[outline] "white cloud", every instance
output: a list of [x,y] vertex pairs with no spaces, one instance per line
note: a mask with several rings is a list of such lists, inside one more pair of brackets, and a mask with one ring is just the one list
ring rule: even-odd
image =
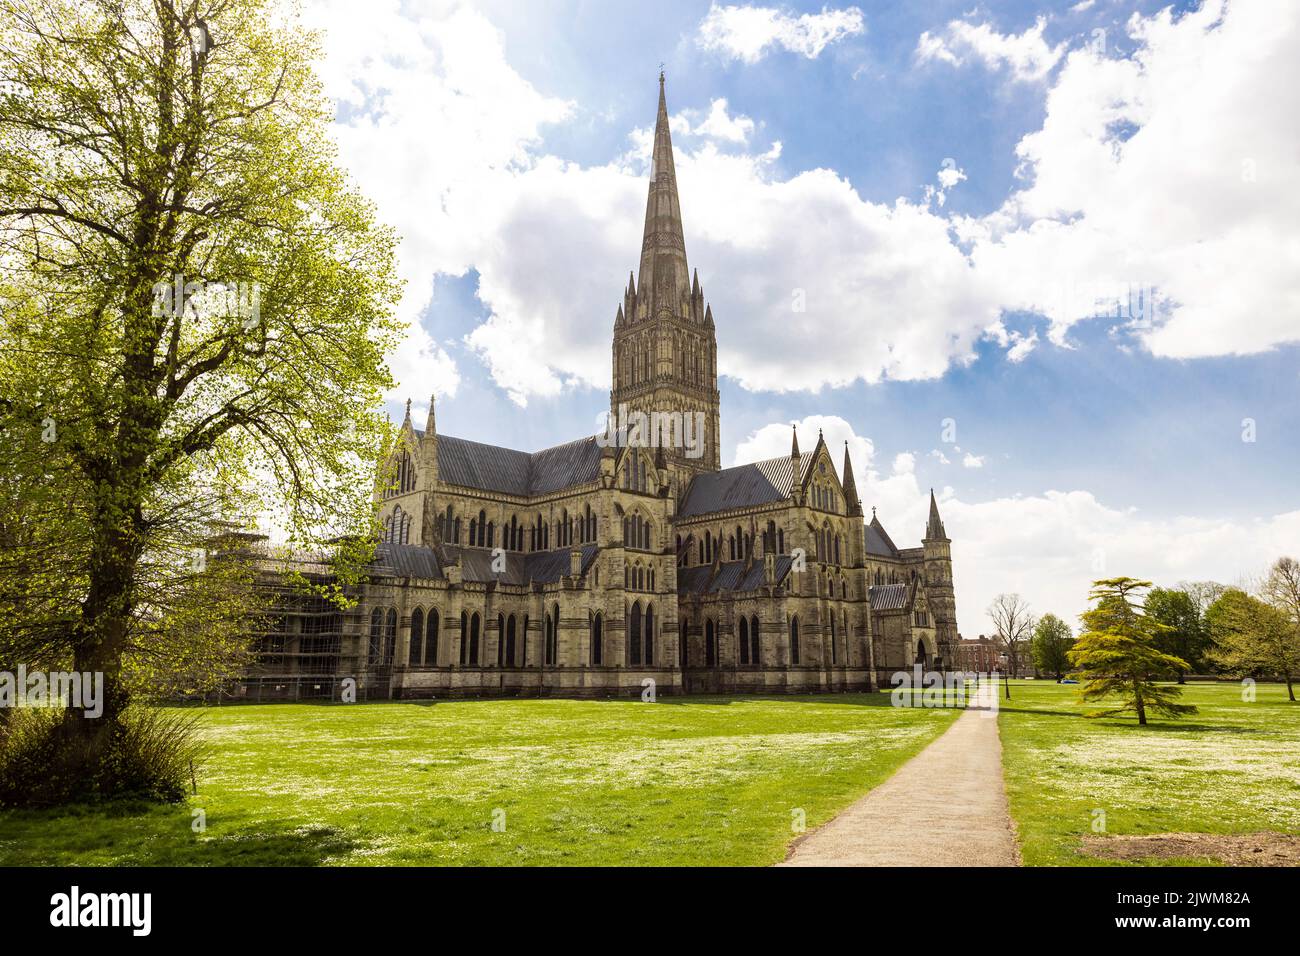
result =
[[1041,16],[1034,25],[1020,34],[999,34],[987,23],[973,24],[960,20],[952,20],[940,36],[925,31],[918,40],[915,55],[920,64],[936,59],[957,67],[973,57],[993,69],[1008,68],[1015,80],[1029,82],[1043,79],[1059,61],[1067,47],[1065,43],[1052,47],[1042,38],[1047,21]]
[[[1295,157],[1300,154],[1300,60],[1293,53],[1299,39],[1297,4],[1224,4],[1209,0],[1200,9],[1176,19],[1168,8],[1151,18],[1131,17],[1127,30],[1138,48],[1131,59],[1112,59],[1091,48],[1071,52],[1047,97],[1045,123],[1016,147],[1027,185],[989,218],[955,222],[979,274],[997,287],[1004,306],[1039,310],[1053,320],[1050,338],[1059,343],[1072,323],[1101,311],[1114,315],[1156,355],[1181,358],[1257,352],[1300,339],[1300,192],[1294,189]],[[1129,307],[1141,293],[1144,308]]]
[[824,7],[821,13],[794,16],[776,8],[735,5],[713,5],[699,27],[698,42],[701,47],[747,63],[756,63],[772,48],[779,47],[810,59],[817,58],[828,45],[846,36],[861,34],[866,29],[862,11],[856,7],[833,10]]
[[967,179],[966,173],[956,165],[955,161],[951,159],[945,159],[936,176],[938,186],[926,185],[924,193],[927,202],[934,202],[942,208],[946,203],[947,193],[957,184]]
[[970,469],[978,469],[983,467],[985,460],[985,456],[977,456],[969,452],[965,454],[962,460],[963,467]]
[[951,462],[941,450],[935,449],[930,452],[930,456],[934,458],[940,465],[949,465]]
[[1013,363],[1018,363],[1024,360],[1034,349],[1038,343],[1038,337],[1037,330],[1033,330],[1027,335],[1012,331],[1009,336],[1014,344],[1007,350],[1007,360]]
[[[1128,61],[1076,49],[1054,75],[1043,125],[1017,145],[1025,185],[991,216],[949,216],[934,200],[966,174],[946,164],[922,201],[870,202],[832,169],[811,169],[782,178],[775,167],[781,144],[754,143],[761,125],[720,100],[673,115],[675,129],[691,133],[677,151],[687,244],[718,321],[720,370],[751,389],[809,390],[861,381],[930,379],[974,358],[974,343],[988,336],[1020,362],[1039,344],[1038,331],[1010,332],[1000,320],[1004,309],[1036,310],[1051,319],[1045,338],[1062,346],[1071,325],[1095,312],[1095,300],[1126,299],[1129,290],[1157,288],[1163,308],[1134,331],[1155,354],[1181,357],[1259,351],[1300,336],[1300,198],[1289,179],[1300,147],[1300,59],[1288,55],[1296,40],[1295,10],[1269,5],[1235,5],[1222,14],[1212,1],[1196,14],[1131,19],[1128,29],[1139,49]],[[411,20],[395,0],[365,7],[333,0],[308,11],[328,26],[327,89],[344,104],[338,129],[343,160],[402,237],[403,317],[416,318],[427,306],[436,277],[478,270],[479,295],[491,316],[467,338],[497,382],[520,404],[574,385],[609,386],[609,332],[628,272],[637,262],[650,128],[633,130],[629,152],[600,167],[565,162],[538,149],[545,126],[574,118],[576,106],[539,92],[508,66],[499,32],[478,13],[461,7]],[[403,396],[454,390],[457,372],[444,346],[417,327],[392,359]],[[646,92],[645,120],[653,116],[654,84]]]
[[[1169,586],[1185,580],[1211,579],[1230,584],[1257,572],[1282,554],[1295,554],[1300,535],[1300,510],[1244,522],[1212,517],[1156,517],[1102,503],[1086,490],[1056,491],[976,502],[962,500],[946,488],[937,491],[941,515],[952,544],[959,627],[967,638],[989,631],[986,609],[997,593],[1020,592],[1038,614],[1051,611],[1077,626],[1077,615],[1086,608],[1090,582],[1101,577],[1126,574]],[[855,434],[849,422],[834,416],[811,416],[798,422],[801,449],[811,450],[818,427],[823,429],[840,468],[844,440],[848,440],[859,494],[868,520],[873,506],[898,547],[918,546],[926,525],[929,489],[917,479],[915,454],[902,452],[885,467],[878,463],[871,439]],[[785,455],[790,451],[790,424],[770,424],[758,429],[737,447],[735,463]]]
[[752,119],[744,115],[730,116],[727,108],[728,104],[725,98],[713,99],[708,115],[690,130],[695,134],[736,143],[744,143],[754,131],[755,125]]
[[303,10],[308,25],[326,28],[325,59],[318,65],[327,93],[341,105],[335,129],[343,162],[378,208],[379,218],[400,232],[399,271],[407,286],[398,314],[413,325],[407,339],[390,360],[399,384],[392,397],[454,393],[460,376],[445,348],[415,323],[430,301],[436,274],[460,275],[476,263],[476,250],[496,240],[478,227],[474,206],[489,180],[510,179],[513,169],[528,166],[542,126],[570,116],[572,104],[540,94],[506,63],[500,33],[480,14],[453,4],[430,5],[419,18],[407,16],[399,0],[374,0],[363,5],[341,0],[315,0]]

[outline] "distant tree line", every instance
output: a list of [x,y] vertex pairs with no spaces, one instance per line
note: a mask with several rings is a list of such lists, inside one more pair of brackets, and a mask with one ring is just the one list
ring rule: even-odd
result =
[[1133,710],[1144,724],[1148,709],[1171,717],[1193,711],[1175,702],[1178,692],[1159,683],[1174,680],[1181,685],[1189,674],[1209,674],[1283,681],[1291,701],[1296,701],[1294,684],[1300,672],[1300,561],[1282,556],[1259,578],[1230,587],[1213,581],[1185,582],[1168,588],[1126,577],[1095,581],[1091,593],[1092,607],[1081,616],[1082,629],[1077,638],[1068,623],[1050,612],[1036,617],[1020,594],[999,594],[988,610],[1008,673],[1018,673],[1022,661],[1031,660],[1037,675],[1063,679],[1067,674],[1086,678],[1084,700],[1120,694],[1127,700],[1124,706],[1097,714]]

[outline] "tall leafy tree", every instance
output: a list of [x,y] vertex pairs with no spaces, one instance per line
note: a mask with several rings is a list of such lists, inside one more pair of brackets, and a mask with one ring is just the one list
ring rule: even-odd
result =
[[1069,624],[1053,614],[1049,613],[1039,619],[1034,630],[1031,647],[1036,667],[1042,672],[1054,674],[1058,682],[1069,667],[1068,652],[1075,642]]
[[[121,736],[133,662],[148,661],[167,645],[199,667],[210,649],[198,638],[233,616],[218,596],[235,593],[212,580],[239,565],[219,558],[220,529],[274,512],[292,543],[310,544],[334,537],[363,541],[370,530],[374,455],[387,436],[380,399],[391,383],[383,355],[397,340],[394,238],[339,170],[328,129],[333,112],[312,71],[319,39],[275,0],[0,0],[0,297],[0,416],[15,440],[13,482],[0,482],[0,533],[22,541],[18,556],[0,561],[0,603],[25,607],[3,641],[10,653],[105,675],[105,716],[92,722],[69,710],[64,730],[87,761],[102,763]],[[49,568],[32,583],[19,579],[38,565]]]
[[1157,649],[1157,643],[1168,628],[1146,613],[1140,594],[1151,587],[1151,583],[1127,577],[1096,580],[1089,595],[1095,606],[1082,615],[1085,630],[1068,654],[1071,663],[1087,679],[1080,692],[1084,702],[1119,696],[1120,705],[1089,713],[1090,717],[1134,712],[1140,725],[1146,725],[1148,711],[1172,717],[1195,713],[1195,706],[1176,703],[1182,689],[1160,685],[1159,681],[1189,666],[1186,661]]
[[1215,643],[1212,654],[1225,671],[1242,676],[1280,676],[1286,683],[1289,700],[1295,701],[1294,681],[1300,673],[1300,628],[1293,617],[1284,610],[1236,588],[1227,590],[1209,609],[1207,618]]
[[[1154,620],[1165,626],[1156,642],[1160,650],[1189,662],[1192,668],[1197,668],[1203,663],[1204,653],[1210,642],[1202,613],[1195,598],[1184,588],[1165,588],[1155,587],[1148,593],[1145,603],[1146,611]],[[1185,683],[1185,671],[1179,670],[1178,683]]]

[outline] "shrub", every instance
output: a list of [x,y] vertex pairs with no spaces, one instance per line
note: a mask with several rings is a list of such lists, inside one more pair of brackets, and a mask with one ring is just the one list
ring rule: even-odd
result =
[[179,803],[189,791],[203,753],[196,731],[197,715],[139,705],[128,708],[122,719],[88,741],[70,733],[64,710],[49,708],[23,708],[13,711],[0,726],[0,807],[39,807],[78,802],[97,802],[109,796]]

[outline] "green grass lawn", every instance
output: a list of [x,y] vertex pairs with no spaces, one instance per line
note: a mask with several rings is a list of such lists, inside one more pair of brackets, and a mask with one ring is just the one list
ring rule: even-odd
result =
[[[1044,680],[1012,683],[1013,701],[1001,701],[1000,725],[1006,786],[1026,865],[1115,865],[1080,853],[1081,838],[1091,834],[1095,810],[1104,811],[1106,834],[1124,835],[1184,832],[1234,834],[1262,831],[1300,833],[1300,704],[1288,703],[1283,685],[1259,684],[1255,702],[1243,702],[1240,684],[1187,684],[1183,700],[1198,706],[1200,713],[1177,720],[1158,718],[1141,728],[1133,717],[1084,719],[1083,714],[1100,706],[1077,704],[1077,687]],[[1169,864],[1207,862],[1184,858],[1157,861]]]
[[[810,830],[872,788],[947,728],[958,711],[895,708],[881,695],[640,701],[502,700],[321,706],[265,705],[205,709],[200,724],[210,752],[188,804],[0,812],[0,864],[153,865],[385,864],[460,865],[769,864],[780,860],[792,838],[792,810],[803,809]],[[206,833],[192,832],[193,813],[206,814]],[[504,831],[493,830],[494,811],[504,811]]]

